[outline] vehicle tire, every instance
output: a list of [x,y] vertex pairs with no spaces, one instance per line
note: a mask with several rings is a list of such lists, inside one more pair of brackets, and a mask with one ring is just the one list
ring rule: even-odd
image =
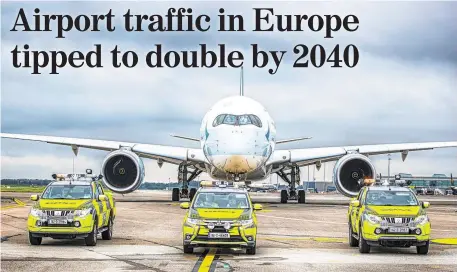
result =
[[93,229],[91,233],[85,238],[85,242],[86,246],[95,246],[97,243],[97,218],[95,218],[94,223]]
[[193,252],[193,248],[188,245],[183,245],[183,250],[185,254],[192,254]]
[[246,253],[249,255],[255,255],[256,253],[256,245],[255,245],[251,247],[249,247],[246,249]]
[[359,228],[359,233],[358,238],[359,236],[358,242],[359,252],[362,253],[369,253],[370,251],[370,245],[368,245],[366,240],[363,237],[362,230],[361,232],[362,227]]
[[281,203],[287,203],[287,197],[288,199],[287,192],[286,190],[281,190]]
[[172,191],[172,201],[179,201],[179,188],[173,188]]
[[298,203],[300,203],[304,204],[305,202],[305,191],[303,190],[299,190],[298,193]]
[[427,240],[426,245],[422,246],[418,246],[416,247],[417,251],[417,254],[425,255],[428,254],[429,246],[429,240],[428,242]]
[[353,229],[351,224],[349,221],[349,243],[350,247],[357,247],[359,245],[359,241],[355,238],[353,236]]
[[42,241],[42,237],[33,237],[31,233],[30,232],[28,233],[29,237],[29,243],[32,245],[40,245]]
[[112,217],[110,217],[108,225],[108,229],[102,232],[102,239],[105,240],[111,240],[112,238],[113,227],[114,225]]
[[191,188],[190,191],[189,196],[190,202],[192,201],[197,191],[197,189],[195,188]]

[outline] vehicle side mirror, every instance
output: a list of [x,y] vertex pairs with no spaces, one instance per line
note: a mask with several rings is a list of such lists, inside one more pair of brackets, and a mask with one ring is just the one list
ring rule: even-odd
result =
[[180,208],[183,209],[189,209],[189,202],[184,202],[180,204]]
[[30,199],[33,201],[38,201],[39,199],[39,195],[31,195]]
[[263,208],[264,207],[260,204],[254,204],[253,207],[254,210],[262,210]]
[[350,202],[351,206],[355,207],[359,207],[360,206],[360,202],[357,200],[353,200],[352,202],[351,200],[351,204]]
[[428,202],[422,202],[422,207],[424,208],[428,208],[430,205],[430,203]]
[[108,199],[109,198],[105,195],[99,195],[98,198],[99,201],[104,201]]

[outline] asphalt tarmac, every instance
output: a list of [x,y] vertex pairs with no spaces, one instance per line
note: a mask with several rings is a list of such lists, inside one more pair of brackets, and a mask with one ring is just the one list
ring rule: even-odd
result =
[[2,192],[2,197],[17,196],[16,202],[3,199],[1,203],[1,271],[185,271],[374,271],[457,271],[457,244],[457,227],[457,204],[447,205],[436,201],[443,198],[455,202],[455,196],[435,198],[436,205],[432,204],[428,211],[432,224],[432,242],[428,256],[417,255],[414,247],[404,249],[392,248],[373,248],[370,254],[360,254],[357,249],[349,247],[347,240],[347,207],[339,195],[307,195],[307,204],[280,204],[276,194],[254,193],[252,199],[263,203],[264,210],[257,212],[259,222],[257,250],[257,255],[246,255],[244,250],[224,249],[199,249],[193,254],[186,254],[182,252],[181,228],[185,210],[180,209],[178,203],[169,201],[169,192],[141,192],[122,196],[117,195],[117,215],[112,240],[106,241],[99,239],[96,247],[86,247],[83,240],[55,240],[45,237],[41,246],[32,246],[28,244],[26,222],[31,203],[27,198],[30,194],[13,195]]

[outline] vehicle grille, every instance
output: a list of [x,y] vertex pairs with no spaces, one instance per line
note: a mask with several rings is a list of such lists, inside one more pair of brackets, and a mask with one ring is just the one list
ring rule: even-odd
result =
[[198,235],[196,238],[196,240],[201,241],[221,242],[244,242],[243,238],[240,236],[232,236],[229,238],[209,238],[208,236]]
[[[45,211],[44,211],[48,217],[54,217],[54,216],[58,217],[62,217],[71,216],[73,215],[73,211],[69,210],[47,210]],[[60,212],[60,215],[57,214]]]
[[[415,218],[407,217],[383,217],[382,220],[387,222],[388,224],[399,225],[406,225],[411,223],[414,219]],[[401,219],[401,222],[397,220],[400,219]]]

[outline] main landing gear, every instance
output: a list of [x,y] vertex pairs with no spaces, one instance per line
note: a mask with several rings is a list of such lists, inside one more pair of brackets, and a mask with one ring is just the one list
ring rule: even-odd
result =
[[191,202],[194,196],[197,190],[196,188],[189,188],[188,186],[190,181],[194,180],[202,171],[196,168],[192,165],[188,165],[184,162],[179,165],[178,172],[178,182],[181,186],[181,188],[172,188],[172,201],[178,201],[183,198],[189,198]]
[[288,200],[298,200],[298,204],[299,203],[305,204],[305,191],[303,190],[298,190],[296,189],[296,185],[298,185],[300,181],[300,171],[299,167],[294,165],[290,169],[290,171],[285,171],[289,169],[283,169],[278,172],[277,173],[282,180],[289,184],[288,189],[286,190],[281,190],[281,203],[287,203]]

